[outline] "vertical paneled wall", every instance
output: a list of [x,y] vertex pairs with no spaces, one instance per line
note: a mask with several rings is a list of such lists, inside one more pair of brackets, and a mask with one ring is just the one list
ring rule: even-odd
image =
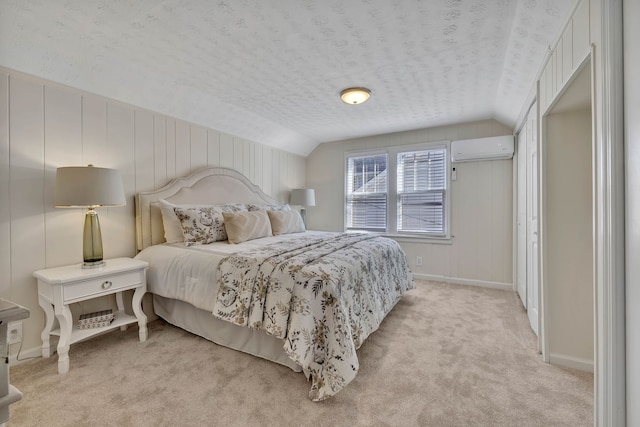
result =
[[25,323],[23,349],[34,350],[41,346],[40,335],[44,322],[37,300],[37,285],[32,273],[39,269],[81,262],[84,211],[80,209],[55,209],[52,202],[56,168],[62,166],[94,164],[98,166],[118,169],[123,177],[127,206],[99,209],[106,258],[135,255],[135,215],[134,196],[137,192],[159,188],[171,180],[206,166],[225,166],[239,171],[277,200],[287,203],[290,189],[305,186],[305,159],[299,156],[139,108],[8,70],[0,68],[0,298],[8,299],[30,308],[31,316]]
[[[456,163],[457,179],[451,183],[451,242],[439,243],[417,239],[399,238],[400,244],[406,253],[412,270],[416,276],[454,282],[512,288],[513,174],[511,160]],[[493,120],[476,122],[403,132],[322,144],[307,158],[307,186],[316,190],[316,206],[307,208],[309,228],[338,231],[344,230],[344,174],[345,156],[347,152],[436,141],[477,138],[512,134],[511,129]],[[327,165],[337,165],[333,173],[327,173]],[[416,256],[423,257],[423,266],[416,265]]]
[[542,112],[546,112],[556,97],[588,56],[591,50],[590,35],[590,1],[582,0],[576,4],[576,8],[557,43],[553,49],[540,77],[539,105]]

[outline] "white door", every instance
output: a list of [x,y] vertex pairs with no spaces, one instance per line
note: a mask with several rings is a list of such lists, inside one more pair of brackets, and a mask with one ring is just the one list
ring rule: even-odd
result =
[[530,110],[527,122],[527,165],[526,169],[527,195],[527,294],[527,312],[532,329],[538,336],[539,314],[539,310],[538,291],[539,287],[538,266],[539,259],[538,244],[538,237],[539,233],[538,226],[538,164],[537,131],[538,127],[537,118],[537,112],[535,106]]
[[516,285],[517,291],[522,301],[524,307],[527,308],[527,208],[527,162],[528,156],[527,149],[528,127],[528,121],[527,120],[518,135],[516,155],[517,163],[517,243]]

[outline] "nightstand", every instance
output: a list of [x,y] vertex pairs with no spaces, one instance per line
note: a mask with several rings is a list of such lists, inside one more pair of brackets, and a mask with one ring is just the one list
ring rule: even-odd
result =
[[[51,356],[50,335],[60,336],[57,348],[58,356],[58,371],[61,374],[69,371],[69,351],[70,345],[116,328],[126,329],[127,325],[137,322],[139,329],[139,338],[142,343],[147,339],[147,319],[142,310],[142,298],[146,291],[146,279],[145,270],[148,265],[145,261],[128,258],[107,259],[104,267],[93,269],[83,269],[81,264],[41,270],[32,273],[38,280],[38,289],[39,303],[46,315],[45,327],[41,335],[42,341],[42,356],[46,358]],[[73,321],[69,305],[70,304],[116,293],[118,311],[114,315],[114,320],[110,325],[89,329],[79,329]],[[132,299],[132,307],[134,315],[127,314],[124,309],[123,292],[128,290],[135,290]],[[54,324],[57,318],[58,327]]]

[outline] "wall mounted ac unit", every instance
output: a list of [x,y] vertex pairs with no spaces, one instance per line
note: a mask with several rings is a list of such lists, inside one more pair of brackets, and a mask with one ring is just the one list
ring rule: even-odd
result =
[[513,135],[482,138],[452,141],[451,146],[451,158],[452,162],[460,162],[505,159],[512,159],[514,152],[514,139]]

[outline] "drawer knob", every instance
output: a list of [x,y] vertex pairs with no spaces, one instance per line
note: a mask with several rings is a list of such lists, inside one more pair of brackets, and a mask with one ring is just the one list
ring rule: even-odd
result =
[[107,290],[105,289],[109,289],[112,285],[112,282],[110,281],[106,281],[102,283],[102,289]]

